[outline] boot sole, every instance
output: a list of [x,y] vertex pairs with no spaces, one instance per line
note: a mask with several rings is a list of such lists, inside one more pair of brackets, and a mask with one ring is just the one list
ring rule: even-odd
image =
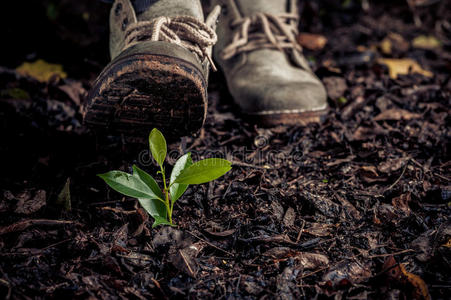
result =
[[329,110],[328,107],[327,109],[316,111],[311,111],[299,113],[283,113],[279,114],[259,115],[247,115],[247,117],[251,119],[252,122],[260,125],[264,127],[273,127],[279,125],[291,125],[306,126],[310,124],[315,123],[319,124],[323,123]]
[[127,137],[133,138],[146,137],[153,128],[157,128],[172,138],[180,137],[197,132],[202,127],[206,117],[207,107],[206,82],[200,70],[190,62],[174,57],[163,55],[137,53],[121,56],[111,62],[98,77],[89,93],[87,106],[84,115],[84,120],[87,125],[94,128],[98,131],[104,131],[111,135],[118,134],[123,134]]

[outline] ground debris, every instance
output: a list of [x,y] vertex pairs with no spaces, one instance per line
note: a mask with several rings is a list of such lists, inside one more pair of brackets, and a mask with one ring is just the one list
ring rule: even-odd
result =
[[[152,227],[152,220],[135,199],[123,197],[107,187],[94,175],[114,169],[129,171],[134,163],[154,174],[159,170],[149,157],[147,144],[131,144],[126,137],[95,134],[82,124],[83,105],[90,87],[108,61],[107,48],[109,8],[103,1],[62,0],[56,5],[48,1],[28,1],[25,11],[20,1],[4,1],[4,11],[21,11],[21,18],[34,26],[18,26],[16,14],[5,14],[3,37],[12,47],[3,47],[4,54],[0,58],[0,128],[4,142],[0,146],[0,164],[5,171],[0,180],[0,298],[21,299],[31,298],[154,299],[272,299],[427,299],[425,285],[432,299],[449,299],[449,268],[451,254],[450,207],[450,112],[451,102],[449,16],[451,7],[444,1],[421,1],[428,5],[407,5],[405,1],[303,1],[300,30],[313,33],[314,51],[304,45],[303,53],[313,71],[327,85],[330,109],[320,124],[263,128],[242,115],[232,101],[221,72],[212,73],[209,82],[209,106],[205,125],[199,133],[170,143],[168,150],[170,166],[184,152],[200,158],[219,156],[229,158],[235,163],[229,175],[209,185],[192,185],[175,204],[174,217],[177,227]],[[67,77],[54,76],[42,82],[16,71],[15,66],[41,58],[64,67]],[[62,211],[55,203],[69,177],[71,210]],[[397,258],[393,268],[400,277],[392,278],[382,262],[391,255]],[[379,60],[395,62],[396,71]],[[69,193],[64,193],[63,202],[67,204]],[[30,193],[20,202],[22,193]],[[413,21],[421,21],[421,29]]]

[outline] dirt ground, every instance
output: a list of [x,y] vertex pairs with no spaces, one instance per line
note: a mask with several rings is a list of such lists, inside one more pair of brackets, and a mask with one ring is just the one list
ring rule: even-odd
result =
[[[125,144],[122,137],[97,136],[82,125],[82,105],[92,82],[108,61],[108,4],[85,0],[2,2],[2,49],[0,59],[0,167],[0,297],[7,299],[60,299],[64,298],[117,299],[189,298],[195,299],[449,299],[451,288],[451,189],[450,184],[451,6],[448,0],[337,1],[333,0],[303,1],[300,31],[323,35],[328,41],[324,47],[317,45],[318,37],[304,36],[305,55],[327,87],[331,109],[323,123],[300,127],[261,128],[242,119],[231,99],[220,73],[211,74],[209,91],[209,113],[206,124],[198,135],[173,141],[170,146],[170,164],[183,153],[191,150],[194,160],[214,156],[226,157],[234,162],[232,171],[213,183],[191,187],[176,206],[174,219],[179,228],[151,228],[152,222],[135,200],[123,197],[110,189],[95,174],[115,169],[129,171],[133,162],[152,173],[158,171],[148,156],[147,145]],[[62,66],[67,76],[53,76],[41,81],[15,68],[25,63],[40,60]],[[408,57],[422,66],[418,73],[394,76],[401,60]]]

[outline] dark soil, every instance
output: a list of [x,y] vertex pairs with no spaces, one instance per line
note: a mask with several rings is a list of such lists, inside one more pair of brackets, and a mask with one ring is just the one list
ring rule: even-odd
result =
[[[451,18],[449,1],[407,1],[374,1],[364,10],[360,4],[368,1],[304,1],[301,31],[323,34],[329,39],[323,50],[304,50],[316,72],[328,87],[331,110],[323,124],[295,127],[260,128],[240,118],[220,74],[213,74],[210,81],[209,116],[203,130],[196,136],[174,141],[170,146],[170,164],[185,151],[192,151],[194,160],[221,155],[233,161],[234,170],[213,183],[191,187],[176,206],[174,219],[180,227],[151,229],[152,221],[133,199],[125,198],[109,189],[95,174],[115,169],[129,170],[133,162],[150,172],[158,171],[149,158],[146,145],[125,144],[122,137],[96,136],[82,126],[81,105],[92,82],[108,60],[108,5],[94,0],[4,1],[2,9],[2,54],[0,58],[0,167],[0,297],[8,299],[75,298],[106,299],[186,298],[201,299],[313,298],[358,299],[430,299],[449,299],[451,284],[450,168]],[[18,74],[14,69],[24,62],[38,59],[60,64],[68,74],[68,79],[53,78],[46,84]],[[433,73],[433,77],[413,74],[390,78],[386,67],[376,62],[379,57],[411,58]],[[434,35],[442,45],[429,49],[415,48],[411,40],[421,35]],[[382,53],[380,42],[392,33],[392,53]],[[68,181],[65,194],[59,195]]]

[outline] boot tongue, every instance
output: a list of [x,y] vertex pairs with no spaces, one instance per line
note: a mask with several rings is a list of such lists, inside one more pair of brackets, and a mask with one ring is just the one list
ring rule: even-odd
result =
[[136,0],[134,4],[136,10],[142,10],[142,12],[137,14],[137,17],[139,21],[151,20],[152,19],[163,16],[171,17],[182,16],[191,16],[203,21],[204,21],[204,18],[201,5],[199,0]]
[[288,12],[288,0],[235,0],[241,13],[245,16],[250,16],[258,12],[268,13],[273,14],[277,14],[284,13]]

